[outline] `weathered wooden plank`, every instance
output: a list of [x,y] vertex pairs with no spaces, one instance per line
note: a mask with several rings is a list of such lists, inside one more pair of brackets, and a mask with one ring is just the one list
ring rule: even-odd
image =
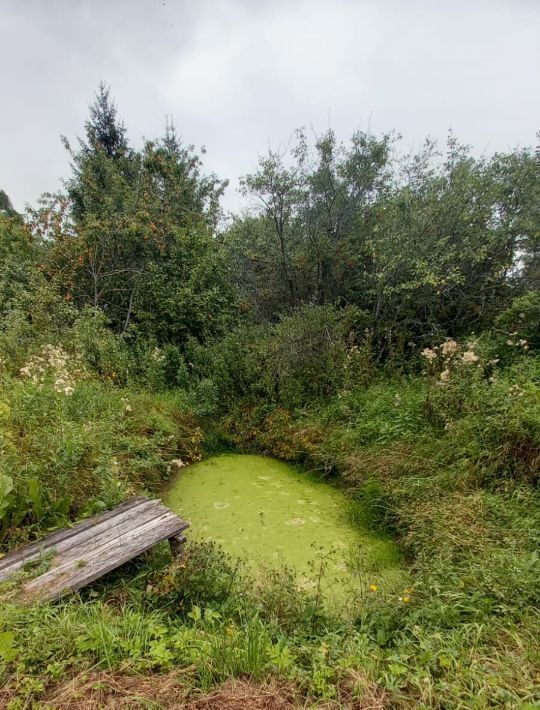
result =
[[39,545],[35,543],[10,553],[0,560],[3,564],[0,568],[0,583],[26,565],[34,561],[38,561],[45,554],[52,552],[58,555],[66,553],[71,549],[79,547],[88,541],[103,539],[99,534],[110,525],[120,524],[127,519],[132,521],[131,526],[137,525],[137,520],[141,515],[145,521],[147,512],[151,512],[155,518],[159,513],[159,509],[165,509],[159,500],[151,500],[141,497],[127,502],[115,509],[86,520],[67,530],[70,534],[64,536],[53,533],[45,538]]
[[38,558],[49,548],[74,536],[79,535],[82,531],[93,528],[103,522],[149,500],[143,496],[139,496],[130,499],[114,509],[103,512],[82,520],[71,527],[52,532],[39,541],[28,543],[9,553],[0,559],[0,582],[3,578],[1,572],[9,567],[13,567],[9,574],[33,559]]
[[72,559],[66,564],[61,564],[23,586],[23,599],[28,601],[37,598],[50,601],[56,599],[68,591],[73,591],[83,587],[150,548],[161,541],[180,534],[189,525],[174,514],[168,511],[159,517],[148,521],[134,530],[126,532],[89,553],[86,557],[76,561]]
[[144,497],[136,497],[112,510],[104,512],[80,522],[73,527],[53,532],[40,541],[30,543],[0,559],[0,581],[5,580],[15,572],[33,561],[38,562],[44,554],[52,553],[51,568],[43,574],[23,584],[22,589],[22,599],[28,601],[38,598],[52,600],[71,590],[79,589],[148,549],[162,540],[169,539],[173,550],[179,549],[186,539],[181,534],[189,525],[157,500],[150,500]]
[[80,535],[70,539],[68,546],[64,548],[62,543],[52,548],[57,554],[62,563],[66,563],[73,559],[81,559],[94,550],[108,543],[111,539],[115,539],[126,533],[134,530],[152,520],[158,519],[165,514],[172,516],[176,515],[156,501],[147,501],[146,503],[124,512],[119,516],[110,519],[90,530],[83,531]]

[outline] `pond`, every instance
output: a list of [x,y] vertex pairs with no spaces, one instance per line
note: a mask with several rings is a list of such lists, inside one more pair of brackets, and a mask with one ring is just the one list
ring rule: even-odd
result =
[[270,567],[284,564],[296,571],[299,585],[307,589],[316,587],[320,582],[327,600],[339,600],[366,592],[373,585],[386,588],[398,587],[402,580],[398,548],[394,542],[386,537],[376,535],[358,524],[358,514],[353,523],[349,514],[350,501],[335,487],[289,465],[268,457],[242,454],[223,454],[203,461],[182,470],[167,492],[164,501],[176,512],[191,522],[190,537],[199,540],[210,539],[220,544],[227,553],[246,559],[252,565]]

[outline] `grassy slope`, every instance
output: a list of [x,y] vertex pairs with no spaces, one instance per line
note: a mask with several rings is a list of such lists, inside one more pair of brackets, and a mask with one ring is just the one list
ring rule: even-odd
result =
[[[379,381],[367,389],[353,390],[327,404],[293,412],[278,409],[262,415],[251,408],[232,414],[217,433],[240,448],[257,449],[341,476],[377,527],[382,525],[398,536],[410,560],[414,584],[405,601],[379,590],[368,597],[353,624],[327,618],[309,595],[296,593],[286,571],[256,580],[213,548],[193,546],[182,564],[171,564],[165,548],[135,562],[82,595],[54,605],[23,610],[11,602],[0,609],[0,657],[6,692],[14,709],[43,696],[67,675],[94,667],[113,672],[161,673],[177,667],[190,668],[182,683],[203,691],[230,677],[248,675],[257,681],[273,674],[286,679],[298,693],[321,699],[367,697],[390,707],[514,707],[534,702],[538,678],[538,577],[537,559],[538,501],[532,485],[538,470],[538,366],[532,361],[504,372],[492,386],[473,380],[444,389],[430,387],[425,379]],[[136,393],[91,380],[80,383],[71,397],[5,377],[2,386],[2,472],[16,483],[3,533],[5,548],[64,520],[117,502],[130,491],[146,488],[154,492],[167,480],[173,459],[191,460],[200,455],[200,431],[178,396]]]

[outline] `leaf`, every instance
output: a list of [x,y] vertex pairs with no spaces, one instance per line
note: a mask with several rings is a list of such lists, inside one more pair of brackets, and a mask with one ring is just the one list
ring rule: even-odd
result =
[[14,487],[12,478],[4,474],[0,474],[0,518],[1,520],[5,513],[9,508],[10,502],[8,499],[9,494],[12,492]]
[[0,633],[0,656],[5,662],[9,662],[15,659],[19,652],[19,650],[14,642],[14,635],[11,631],[8,631]]
[[196,605],[194,605],[191,610],[187,615],[188,617],[192,619],[196,622],[201,620],[202,618],[202,612],[200,607]]
[[30,479],[28,482],[28,494],[33,506],[36,517],[39,519],[43,517],[44,511],[43,503],[42,499],[40,482],[36,479]]

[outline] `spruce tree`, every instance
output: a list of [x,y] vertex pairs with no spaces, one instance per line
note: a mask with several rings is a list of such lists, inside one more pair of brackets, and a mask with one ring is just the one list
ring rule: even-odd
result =
[[92,103],[89,108],[90,116],[85,125],[87,140],[87,149],[96,151],[100,149],[104,150],[107,156],[111,158],[116,158],[125,156],[128,150],[125,125],[117,116],[117,108],[110,96],[110,89],[102,81]]
[[19,216],[13,206],[9,197],[5,191],[0,189],[0,212],[10,217],[17,217]]

